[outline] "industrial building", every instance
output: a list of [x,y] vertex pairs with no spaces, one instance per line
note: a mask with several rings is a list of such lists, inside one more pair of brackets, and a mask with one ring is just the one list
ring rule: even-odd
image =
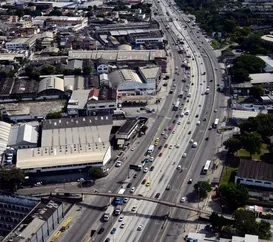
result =
[[16,166],[21,169],[30,174],[58,171],[83,169],[87,169],[93,166],[104,166],[111,158],[110,135],[113,123],[112,116],[102,116],[98,117],[87,117],[67,118],[51,120],[45,120],[42,125],[41,147],[37,148],[25,149],[18,150],[17,155],[17,162]]

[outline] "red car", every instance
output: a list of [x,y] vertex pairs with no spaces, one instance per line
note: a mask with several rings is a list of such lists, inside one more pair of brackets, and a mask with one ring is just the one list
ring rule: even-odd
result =
[[145,178],[142,182],[142,184],[146,184],[146,180],[147,181]]
[[167,129],[171,131],[173,128],[172,126],[171,126]]
[[165,143],[164,148],[167,148],[168,146],[168,144],[166,144]]
[[160,157],[164,154],[162,153],[163,152],[159,153],[159,157]]

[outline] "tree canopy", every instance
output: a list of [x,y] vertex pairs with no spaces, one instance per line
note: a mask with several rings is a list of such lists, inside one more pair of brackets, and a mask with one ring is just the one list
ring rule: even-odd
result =
[[236,209],[239,207],[245,206],[247,201],[248,201],[249,196],[248,195],[248,191],[246,187],[242,185],[236,185],[232,183],[227,183],[229,184],[224,184],[220,186],[219,191],[221,199],[224,200],[231,209]]
[[263,142],[262,138],[260,134],[256,132],[244,132],[241,138],[242,140],[243,148],[250,153],[251,156],[258,152],[258,155],[261,151],[262,144]]
[[262,95],[263,97],[264,93],[264,89],[263,87],[259,85],[254,85],[256,86],[251,87],[249,95],[254,98],[256,99],[260,99]]
[[199,181],[194,185],[194,189],[196,193],[200,200],[201,199],[206,198],[209,191],[210,192],[212,189],[210,183],[206,181]]
[[224,145],[226,149],[228,149],[230,153],[233,153],[237,151],[242,148],[242,143],[240,139],[233,137],[231,138],[230,138],[227,140],[223,142],[223,146]]
[[25,178],[24,172],[20,169],[16,168],[13,168],[9,169],[0,169],[0,185],[1,189],[7,190],[11,190],[13,191],[16,187],[16,185],[20,185],[19,184],[24,182]]
[[104,172],[102,168],[100,167],[95,167],[91,168],[88,172],[88,174],[91,178],[95,180],[96,179],[104,177]]

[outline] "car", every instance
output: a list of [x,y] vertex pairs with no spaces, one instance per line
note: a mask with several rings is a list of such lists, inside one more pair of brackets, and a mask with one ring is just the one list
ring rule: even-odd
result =
[[174,147],[171,145],[169,145],[169,149],[172,149]]
[[105,229],[102,227],[101,227],[98,232],[98,234],[102,234],[103,233]]
[[172,126],[171,126],[167,129],[171,131],[173,128]]
[[162,146],[159,146],[158,149],[161,150],[162,148]]
[[167,133],[164,137],[164,139],[167,139],[168,137]]
[[124,217],[122,216],[120,216],[118,220],[120,222],[122,222]]
[[207,121],[207,119],[208,118],[204,117],[203,121]]
[[182,169],[181,165],[178,165],[177,168],[177,170],[181,170]]
[[199,121],[197,121],[196,125],[199,126],[201,122]]
[[179,114],[178,114],[174,117],[179,118]]
[[137,173],[135,173],[133,177],[133,178],[137,178]]
[[213,82],[213,80],[210,80],[210,82]]
[[132,187],[130,191],[132,193],[136,192],[135,191],[135,187]]
[[199,116],[198,113],[195,117],[196,118],[200,117]]
[[209,139],[209,137],[206,137],[205,140],[208,141]]
[[136,147],[134,145],[131,149],[131,151],[134,151]]
[[192,132],[193,131],[189,131],[188,134],[190,135]]
[[165,135],[165,131],[162,131],[161,135]]
[[125,223],[121,223],[120,227],[122,230],[125,226]]
[[142,184],[145,184],[147,180],[148,179],[143,179]]
[[171,185],[169,183],[166,188],[166,190],[170,190],[171,189]]
[[154,166],[151,166],[150,169],[150,171],[153,171],[154,170]]
[[186,197],[182,197],[180,201],[182,202],[180,203],[184,203],[186,201]]
[[110,242],[110,238],[108,238],[104,241],[106,242]]
[[211,130],[212,128],[212,126],[208,126],[210,127],[207,129]]
[[139,225],[137,228],[137,231],[142,231],[143,229],[143,225]]
[[167,148],[168,146],[168,144],[166,144],[165,143],[164,148]]
[[173,120],[174,125],[176,122],[176,120]]
[[149,180],[146,184],[146,187],[148,187],[152,184],[151,183]]
[[161,151],[159,154],[159,156],[160,158],[163,154]]
[[160,197],[160,193],[157,193],[155,196],[155,198],[159,198]]
[[183,117],[184,115],[183,111],[180,115],[180,117]]
[[129,200],[129,198],[124,198],[123,201],[125,203],[127,203]]
[[132,184],[130,183],[128,183],[127,188],[130,188]]
[[173,87],[176,87],[176,84],[173,84]]
[[182,157],[185,158],[186,158],[187,154],[188,153],[183,153]]
[[133,206],[131,210],[133,212],[135,212],[137,208],[136,206]]
[[147,173],[149,171],[148,167],[145,167],[143,171],[143,173]]
[[154,161],[154,157],[150,157],[150,161]]
[[178,144],[177,143],[175,147],[178,148],[181,146]]
[[216,114],[218,110],[216,109],[214,111]]
[[116,228],[112,228],[111,232],[109,233],[114,234],[115,234],[116,230]]
[[121,165],[121,161],[117,161],[115,166],[118,167],[122,166]]
[[189,143],[193,143],[194,141],[192,138],[189,142]]
[[173,129],[172,134],[175,134],[175,130],[174,131]]
[[181,125],[181,122],[180,121],[176,124]]
[[193,180],[194,179],[189,179],[188,184],[192,184]]

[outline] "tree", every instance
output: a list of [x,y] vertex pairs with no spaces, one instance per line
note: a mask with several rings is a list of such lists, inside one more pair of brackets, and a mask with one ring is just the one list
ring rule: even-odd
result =
[[243,148],[250,153],[251,157],[256,153],[260,154],[262,145],[263,141],[262,138],[260,134],[256,132],[245,132],[244,134],[243,132],[242,138]]
[[53,113],[49,113],[46,115],[46,119],[57,119],[62,118],[62,116],[61,112],[51,112]]
[[73,74],[76,75],[81,75],[81,71],[82,72],[80,68],[76,68],[73,70]]
[[86,66],[84,67],[83,68],[83,75],[90,75],[92,71],[92,67],[90,66]]
[[236,185],[232,183],[227,183],[229,184],[224,184],[220,186],[219,191],[221,199],[224,200],[231,209],[236,209],[239,207],[245,206],[247,202],[249,197],[247,188],[242,185]]
[[256,86],[251,87],[249,95],[254,98],[256,99],[260,99],[260,97],[264,95],[264,89],[263,87],[259,85],[254,85]]
[[210,221],[213,227],[214,228],[220,231],[222,228],[223,227],[228,225],[232,225],[233,223],[233,221],[225,218],[223,216],[219,216],[217,213],[213,212],[210,216]]
[[201,199],[206,198],[209,191],[210,192],[212,190],[211,185],[206,181],[199,181],[194,185],[194,189],[197,194],[198,198]]
[[41,74],[43,75],[47,75],[54,74],[56,70],[54,66],[47,64],[43,66],[41,70]]
[[95,167],[91,168],[88,172],[88,174],[91,178],[95,180],[96,179],[104,177],[104,172],[102,168],[100,167]]
[[3,169],[0,169],[0,183],[1,189],[8,190],[12,190],[12,191],[16,190],[16,186],[24,182],[25,178],[25,176],[24,172],[20,169],[16,168],[6,169],[1,168]]
[[223,146],[224,145],[226,149],[228,149],[230,153],[233,153],[237,151],[242,148],[242,143],[240,139],[232,137],[233,138],[230,138],[227,140],[223,142]]
[[56,7],[54,7],[54,8],[49,14],[49,16],[62,16],[62,12]]
[[249,82],[251,80],[249,76],[249,74],[246,69],[240,68],[231,68],[230,73],[233,81],[236,82],[240,83],[243,82]]
[[265,67],[266,66],[265,62],[261,59],[253,55],[245,54],[235,58],[233,67],[231,68],[236,69],[241,68],[246,70],[249,74],[256,73],[261,73]]

